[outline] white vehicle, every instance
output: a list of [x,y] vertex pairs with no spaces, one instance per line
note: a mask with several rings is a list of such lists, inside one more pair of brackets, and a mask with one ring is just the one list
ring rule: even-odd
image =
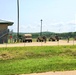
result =
[[23,37],[23,42],[32,42],[32,34],[24,34]]

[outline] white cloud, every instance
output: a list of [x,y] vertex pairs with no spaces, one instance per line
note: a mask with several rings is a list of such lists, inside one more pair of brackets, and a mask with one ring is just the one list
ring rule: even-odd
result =
[[57,32],[61,33],[59,32],[74,32],[76,28],[76,24],[74,20],[67,22],[63,23],[65,22],[55,23],[50,23],[52,24],[48,26],[51,26],[47,29],[50,31]]
[[76,24],[75,20],[73,20],[66,23],[68,25],[76,25]]
[[[65,32],[74,32],[76,29],[76,24],[74,20],[68,22],[64,22],[52,23],[51,24],[43,22],[42,27],[42,31],[47,31],[47,30],[51,32],[60,32],[58,33]],[[24,33],[29,32],[40,32],[41,24],[42,23],[38,23],[36,22],[32,24],[30,24],[20,25],[20,27],[19,31],[22,32],[26,32]],[[14,32],[17,32],[17,26],[14,25],[9,27],[12,31],[12,28]]]

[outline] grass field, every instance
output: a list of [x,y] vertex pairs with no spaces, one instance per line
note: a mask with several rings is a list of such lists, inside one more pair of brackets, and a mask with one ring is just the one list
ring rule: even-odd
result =
[[9,75],[16,74],[24,74],[29,73],[40,72],[53,71],[57,71],[72,70],[76,70],[76,46],[50,46],[52,47],[48,46],[38,46],[32,47],[34,46],[30,47],[32,46],[28,47],[16,47],[4,48],[0,48],[0,75],[5,75],[5,74]]

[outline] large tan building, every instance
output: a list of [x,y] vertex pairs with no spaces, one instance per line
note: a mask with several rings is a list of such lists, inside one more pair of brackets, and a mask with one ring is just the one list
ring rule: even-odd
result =
[[0,20],[0,43],[7,43],[8,41],[8,35],[9,31],[8,26],[14,25],[13,24],[13,22],[2,20]]

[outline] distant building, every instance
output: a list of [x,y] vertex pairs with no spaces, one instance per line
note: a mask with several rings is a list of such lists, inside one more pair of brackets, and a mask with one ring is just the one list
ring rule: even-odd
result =
[[2,20],[0,20],[0,43],[7,43],[8,41],[8,35],[9,31],[8,26],[14,25],[13,24],[13,22]]

